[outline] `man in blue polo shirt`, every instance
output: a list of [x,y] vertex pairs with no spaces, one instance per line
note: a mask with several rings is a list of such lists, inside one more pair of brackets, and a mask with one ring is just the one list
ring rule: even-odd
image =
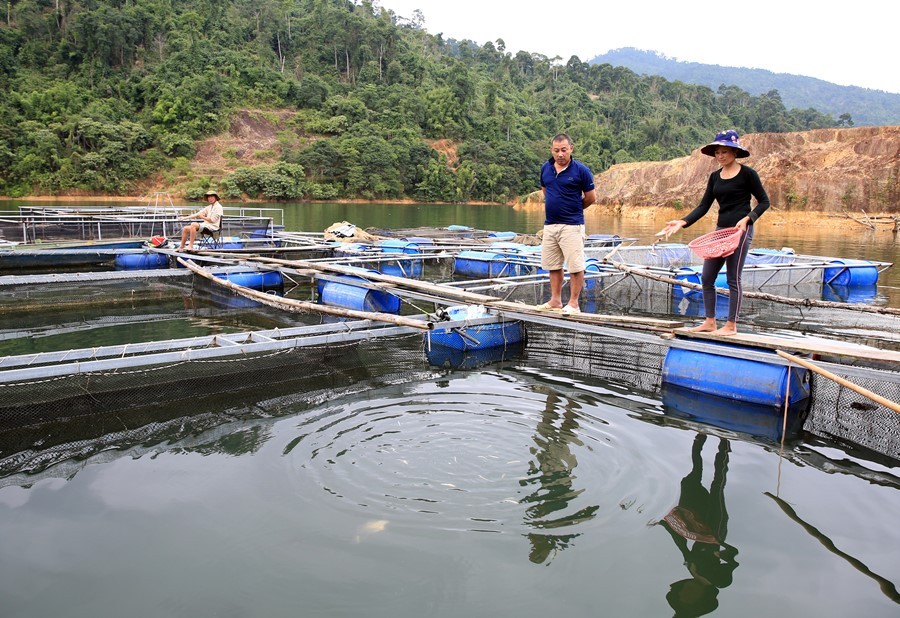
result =
[[[542,268],[549,271],[551,294],[550,300],[537,306],[538,309],[556,311],[569,315],[580,313],[579,298],[584,282],[585,257],[584,250],[585,227],[584,210],[595,202],[596,196],[592,172],[588,167],[572,158],[574,143],[567,134],[561,133],[553,138],[551,144],[552,157],[541,167],[541,186],[545,202],[545,220],[542,238]],[[561,295],[564,278],[563,267],[568,267],[570,293],[568,304],[563,305]]]

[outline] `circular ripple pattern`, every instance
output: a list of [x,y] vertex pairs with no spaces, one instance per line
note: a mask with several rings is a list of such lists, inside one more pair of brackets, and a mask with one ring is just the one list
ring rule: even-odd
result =
[[[607,398],[581,385],[551,383],[524,374],[482,372],[456,375],[437,382],[384,388],[313,411],[300,425],[300,434],[292,440],[286,450],[291,466],[309,483],[342,501],[343,508],[363,510],[368,518],[416,526],[427,525],[456,530],[574,533],[630,508],[641,509],[664,492],[650,485],[672,475],[648,473],[648,468],[665,465],[645,458],[654,452],[641,433],[624,430],[625,424],[647,425],[631,418],[626,410],[604,402]],[[650,507],[649,513],[662,513],[669,507],[661,504]]]

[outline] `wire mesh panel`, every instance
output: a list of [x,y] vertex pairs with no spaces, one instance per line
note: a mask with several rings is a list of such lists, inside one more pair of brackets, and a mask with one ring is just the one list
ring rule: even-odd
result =
[[[884,454],[896,459],[900,458],[900,415],[865,396],[833,380],[818,374],[813,374],[811,386],[813,394],[813,402],[804,429],[816,435],[848,441]],[[900,402],[900,374],[888,371],[867,370],[865,376],[843,374],[829,366],[829,371],[890,401]]]
[[66,459],[85,457],[114,445],[119,450],[155,437],[177,437],[241,418],[259,416],[262,412],[251,402],[276,401],[265,407],[269,416],[272,409],[288,408],[292,411],[373,387],[429,379],[440,372],[426,364],[420,333],[408,336],[313,348],[295,348],[279,352],[219,360],[195,360],[171,365],[130,371],[83,374],[62,378],[0,386],[0,473],[32,472]]
[[663,345],[625,340],[602,335],[542,327],[531,325],[529,329],[529,338],[527,352],[529,363],[550,368],[571,371],[581,375],[599,377],[633,386],[647,392],[656,392],[660,388],[663,363],[667,348]]

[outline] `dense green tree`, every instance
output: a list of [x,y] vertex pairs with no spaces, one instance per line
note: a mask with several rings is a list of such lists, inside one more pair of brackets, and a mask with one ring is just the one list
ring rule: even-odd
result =
[[[551,135],[566,130],[576,139],[576,154],[598,173],[617,162],[683,156],[714,131],[730,126],[742,131],[790,131],[829,126],[853,126],[849,117],[837,121],[814,110],[787,110],[776,90],[757,98],[729,84],[713,90],[614,67],[520,51],[511,55],[503,41],[457,41],[423,31],[421,12],[401,17],[369,0],[68,0],[23,0],[7,3],[8,18],[0,31],[0,191],[13,195],[81,189],[122,192],[147,176],[194,155],[196,141],[227,128],[234,113],[242,108],[293,109],[296,115],[287,127],[297,138],[285,141],[280,164],[238,171],[226,179],[232,192],[274,199],[357,197],[384,199],[407,196],[431,200],[507,200],[537,190],[537,169],[546,157]],[[448,158],[428,145],[436,141],[453,144],[456,153]]]

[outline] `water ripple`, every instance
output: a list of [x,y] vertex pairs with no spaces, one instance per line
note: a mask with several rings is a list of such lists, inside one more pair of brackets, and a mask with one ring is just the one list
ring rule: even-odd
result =
[[665,501],[655,484],[672,473],[638,474],[634,471],[668,467],[652,455],[656,450],[638,433],[626,428],[638,422],[617,407],[603,401],[611,392],[598,393],[575,383],[555,383],[523,373],[456,374],[446,380],[380,389],[377,400],[362,396],[334,403],[303,419],[298,433],[285,448],[285,455],[305,483],[310,483],[376,522],[391,522],[391,526],[437,526],[450,530],[537,535],[536,542],[563,543],[606,520],[631,509],[640,514],[649,499],[656,502],[650,512],[664,511]]

